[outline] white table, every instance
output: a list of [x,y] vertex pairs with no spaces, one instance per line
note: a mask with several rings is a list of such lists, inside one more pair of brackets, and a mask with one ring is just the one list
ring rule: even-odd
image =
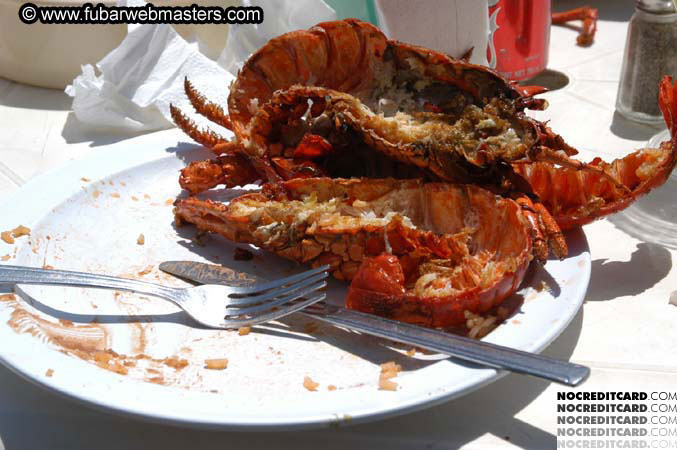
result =
[[[556,392],[564,388],[529,377],[510,375],[465,397],[419,412],[368,424],[325,430],[288,433],[231,433],[207,432],[150,424],[97,411],[38,388],[0,366],[0,437],[6,449],[28,449],[213,448],[288,449],[405,448],[480,448],[497,447],[554,448],[556,428]],[[584,390],[673,390],[677,379],[677,308],[668,303],[671,293],[677,289],[677,252],[632,238],[607,219],[585,227],[593,258],[591,282],[585,305],[562,336],[546,349],[544,354],[589,365],[593,372]],[[631,2],[599,4],[602,19],[594,45],[588,49],[574,46],[576,31],[554,26],[551,38],[550,67],[571,77],[568,87],[545,95],[551,106],[537,117],[551,119],[551,126],[588,158],[596,153],[610,160],[640,147],[657,130],[628,123],[613,112],[627,23],[632,11]],[[92,130],[80,125],[69,111],[70,101],[62,92],[34,88],[0,80],[0,201],[29,179],[96,150],[99,146],[131,137],[102,130]],[[172,146],[182,136],[175,129],[155,134],[158,145]],[[557,2],[556,9],[574,6],[575,2]]]

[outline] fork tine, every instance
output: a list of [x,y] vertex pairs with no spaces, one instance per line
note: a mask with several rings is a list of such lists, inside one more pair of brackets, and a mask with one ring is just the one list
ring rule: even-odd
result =
[[266,322],[280,318],[300,310],[323,300],[326,298],[326,293],[322,292],[315,296],[299,302],[294,302],[286,306],[254,318],[240,319],[225,319],[225,325],[229,328],[239,328],[245,326],[250,326],[264,322]]
[[[233,310],[227,312],[231,315],[247,315],[259,313],[273,308],[276,306],[284,304],[323,288],[327,285],[327,281],[322,281],[322,282],[309,286],[285,296],[253,306]],[[271,296],[270,298],[275,298]]]
[[[328,277],[327,272],[322,272],[295,284],[268,291],[262,294],[255,296],[237,298],[228,300],[228,308],[233,307],[248,306],[264,302],[276,297],[290,293],[294,291],[305,287],[322,280]],[[237,313],[234,310],[233,313]]]
[[303,272],[285,278],[277,279],[269,282],[253,285],[255,286],[232,288],[232,292],[231,296],[234,295],[240,296],[257,294],[272,289],[299,281],[309,277],[313,275],[327,271],[330,267],[328,264],[320,267]]

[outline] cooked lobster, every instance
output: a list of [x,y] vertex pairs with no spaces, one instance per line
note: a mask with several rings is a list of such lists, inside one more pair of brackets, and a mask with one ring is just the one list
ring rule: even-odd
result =
[[[507,180],[511,190],[537,194],[561,227],[569,228],[619,210],[664,181],[674,166],[674,144],[663,145],[657,152],[640,151],[627,158],[624,164],[596,161],[586,164],[569,157],[577,152],[543,124],[523,115],[525,107],[542,107],[544,103],[526,95],[488,68],[472,65],[426,49],[388,40],[371,24],[350,20],[320,24],[310,30],[289,33],[272,40],[248,60],[232,87],[229,102],[230,119],[219,106],[210,103],[186,83],[187,92],[198,112],[235,131],[237,140],[230,142],[211,132],[200,131],[182,113],[173,107],[175,122],[193,138],[222,155],[214,160],[193,163],[182,172],[180,184],[194,194],[220,184],[234,186],[258,180],[271,181],[307,176],[423,177],[435,180],[488,183]],[[659,92],[664,111],[671,111],[672,83],[666,77]],[[579,178],[582,182],[550,184],[550,190],[541,184],[547,171],[549,179]],[[349,61],[350,71],[335,67],[338,60]],[[645,161],[641,175],[630,173]],[[604,184],[605,196],[592,186]],[[346,58],[350,47],[359,58]],[[642,185],[627,181],[633,177],[643,180]],[[666,122],[672,130],[674,121],[666,115]],[[552,242],[552,248],[562,248],[562,242]],[[664,164],[651,164],[650,160],[661,160]],[[522,183],[513,173],[523,176]]]
[[464,325],[466,313],[482,314],[497,306],[518,288],[533,257],[531,221],[527,220],[517,202],[499,197],[477,186],[442,183],[427,183],[420,180],[307,178],[287,181],[277,186],[264,185],[263,191],[243,195],[226,204],[192,197],[177,201],[176,214],[178,220],[194,223],[200,229],[218,233],[233,241],[253,244],[287,258],[316,266],[329,264],[335,277],[345,280],[356,278],[351,287],[347,306],[405,321],[436,327],[458,327]]
[[[559,258],[567,254],[561,231],[619,210],[664,181],[677,163],[677,88],[667,76],[661,83],[659,101],[673,138],[656,149],[643,149],[609,164],[598,159],[586,164],[570,157],[578,152],[542,123],[524,115],[525,108],[542,109],[546,102],[531,97],[540,90],[518,88],[491,70],[426,49],[389,40],[374,26],[355,20],[330,22],[275,38],[248,59],[231,88],[227,112],[200,95],[186,79],[186,92],[197,112],[235,132],[231,142],[211,131],[200,130],[180,111],[172,106],[173,119],[182,130],[217,154],[216,159],[192,163],[181,172],[180,184],[193,195],[221,184],[231,187],[263,180],[263,192],[246,195],[226,205],[191,197],[177,202],[176,217],[239,242],[249,242],[300,262],[330,263],[335,277],[352,281],[348,306],[432,326],[457,326],[467,314],[485,313],[516,289],[532,256],[544,261],[549,248]],[[433,211],[449,211],[449,218],[459,217],[464,208],[483,212],[474,227],[458,219],[450,229],[428,221],[430,212],[419,212],[417,204]],[[450,286],[449,294],[431,296],[417,288],[424,279],[438,290]],[[359,180],[330,180],[339,177],[367,177]],[[473,229],[494,233],[480,238]],[[362,217],[361,206],[368,208],[368,215]]]

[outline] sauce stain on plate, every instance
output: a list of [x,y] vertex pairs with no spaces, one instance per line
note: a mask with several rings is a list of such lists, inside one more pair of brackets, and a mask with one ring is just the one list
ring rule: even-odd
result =
[[63,321],[59,323],[50,322],[25,310],[13,294],[2,300],[13,309],[8,324],[16,333],[27,333],[44,341],[70,350],[91,351],[103,351],[109,344],[108,334],[104,327],[95,324],[75,326],[71,322]]

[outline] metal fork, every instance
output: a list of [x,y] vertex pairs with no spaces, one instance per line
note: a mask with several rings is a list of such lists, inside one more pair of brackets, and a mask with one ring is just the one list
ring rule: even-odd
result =
[[[14,283],[60,285],[111,289],[134,292],[162,298],[172,302],[181,308],[190,316],[201,324],[211,328],[232,329],[256,324],[276,319],[292,313],[324,299],[326,294],[318,291],[326,286],[328,265],[269,282],[246,287],[238,287],[210,284],[184,288],[177,288],[136,280],[81,272],[58,270],[49,270],[22,266],[0,265],[0,283]],[[307,297],[298,301],[302,297]]]

